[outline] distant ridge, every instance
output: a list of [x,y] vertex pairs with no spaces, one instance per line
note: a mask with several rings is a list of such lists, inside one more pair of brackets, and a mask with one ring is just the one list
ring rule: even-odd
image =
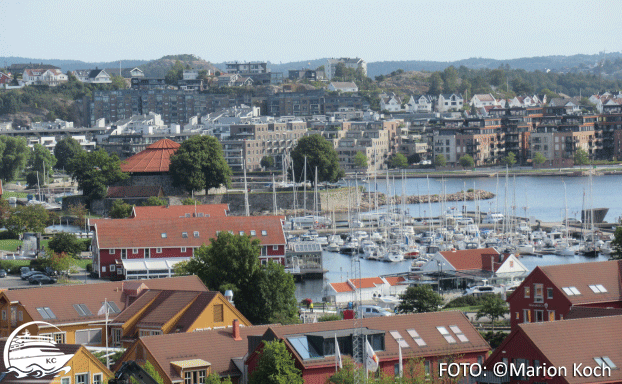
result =
[[[59,67],[64,72],[80,69],[109,68],[119,68],[119,60],[108,62],[86,62],[78,60],[46,59],[17,57],[0,57],[0,67],[9,66],[12,64],[27,63],[39,63],[50,64]],[[121,60],[122,67],[125,68],[129,67],[131,68],[148,63],[151,60]]]

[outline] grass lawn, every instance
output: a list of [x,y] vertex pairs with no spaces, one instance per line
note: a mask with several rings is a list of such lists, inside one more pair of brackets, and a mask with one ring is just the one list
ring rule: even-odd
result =
[[22,198],[26,198],[27,197],[27,193],[22,192],[4,191],[2,195],[3,197],[3,198],[7,199],[10,197]]
[[471,312],[476,312],[480,310],[481,308],[481,306],[466,306],[464,307],[444,308],[443,311],[452,311]]
[[0,250],[2,250],[14,252],[17,250],[17,247],[22,245],[23,241],[19,240],[11,239],[3,239],[5,240],[0,240]]

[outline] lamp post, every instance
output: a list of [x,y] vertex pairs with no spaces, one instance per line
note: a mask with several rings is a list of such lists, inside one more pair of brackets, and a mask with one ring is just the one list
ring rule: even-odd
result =
[[438,268],[439,268],[438,288],[438,293],[442,298],[441,288],[440,284],[441,284],[442,271],[442,267],[444,263],[438,260],[436,260]]

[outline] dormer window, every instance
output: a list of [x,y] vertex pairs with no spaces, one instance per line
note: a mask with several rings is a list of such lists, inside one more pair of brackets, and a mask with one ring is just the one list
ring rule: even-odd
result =
[[199,232],[198,231],[194,231],[194,237],[197,238],[199,237]]
[[182,238],[188,238],[188,233],[186,232],[182,232]]

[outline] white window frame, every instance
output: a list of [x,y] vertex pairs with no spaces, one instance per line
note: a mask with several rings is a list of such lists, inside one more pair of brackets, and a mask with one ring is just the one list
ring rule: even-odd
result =
[[156,248],[156,253],[162,253],[162,248]]
[[[61,377],[60,383],[63,384],[71,384],[71,376],[64,376],[66,377]],[[68,380],[68,382],[66,381],[63,380]]]
[[108,266],[110,267],[110,272],[114,272],[116,268],[116,267],[117,266],[113,265]]
[[181,251],[182,253],[186,253],[187,249],[186,247],[181,247]]
[[275,251],[279,249],[279,246],[277,245],[273,245],[272,248],[273,251]]
[[[92,384],[103,384],[103,374],[101,373],[94,373],[92,379]],[[99,377],[99,379],[100,380],[96,381],[95,377]]]
[[132,250],[132,254],[137,254],[139,253],[138,248],[133,248]]
[[109,249],[109,254],[115,254],[116,250],[117,249]]
[[143,258],[148,259],[146,258],[150,258],[151,253],[150,248],[146,248],[145,247],[144,252]]
[[[534,295],[533,293],[534,299],[534,303],[543,303],[544,301],[544,288],[543,284],[534,284],[533,290],[534,288]],[[538,291],[540,291],[539,295],[538,292]]]
[[[77,373],[74,375],[75,381],[76,384],[90,384],[89,381],[90,377],[89,372],[83,372],[81,373]],[[84,381],[86,382],[82,383],[77,380],[77,376],[84,376],[86,380]]]
[[102,266],[102,273],[105,273],[106,271],[106,266]]

